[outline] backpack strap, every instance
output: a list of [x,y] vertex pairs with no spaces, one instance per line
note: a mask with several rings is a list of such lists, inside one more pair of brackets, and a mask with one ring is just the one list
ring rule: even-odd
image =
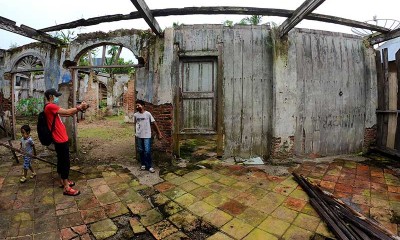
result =
[[[54,115],[54,116],[51,129],[50,130],[51,133],[54,131],[56,118],[57,114],[56,112]],[[48,104],[47,102],[44,107],[44,110]]]

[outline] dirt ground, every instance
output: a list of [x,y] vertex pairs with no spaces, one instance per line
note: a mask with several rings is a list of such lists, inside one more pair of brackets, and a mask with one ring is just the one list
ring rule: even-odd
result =
[[[75,153],[71,153],[71,166],[92,166],[114,164],[122,166],[129,169],[139,180],[143,184],[151,186],[163,181],[158,175],[181,168],[199,168],[196,165],[198,161],[214,157],[216,148],[215,141],[197,140],[187,140],[181,142],[181,160],[175,160],[171,154],[167,154],[153,149],[153,160],[156,174],[149,174],[145,171],[139,171],[140,165],[135,153],[135,143],[133,130],[134,126],[132,123],[125,123],[122,116],[112,116],[99,119],[89,119],[81,120],[78,124],[78,151]],[[17,119],[17,129],[19,129],[24,124],[28,124],[32,127],[31,136],[36,144],[37,154],[42,157],[51,162],[56,163],[54,147],[45,147],[41,145],[38,139],[36,128],[37,117],[21,117]],[[12,156],[10,151],[4,148],[0,148],[0,158],[11,160]],[[13,146],[19,148],[20,133],[17,131],[17,140],[13,140]]]
[[85,164],[108,163],[125,164],[125,165],[136,161],[135,157],[134,144],[133,124],[125,123],[124,124],[122,116],[117,116],[113,117],[108,117],[104,119],[92,121],[80,121],[78,124],[78,146],[79,150],[77,156],[80,162]]

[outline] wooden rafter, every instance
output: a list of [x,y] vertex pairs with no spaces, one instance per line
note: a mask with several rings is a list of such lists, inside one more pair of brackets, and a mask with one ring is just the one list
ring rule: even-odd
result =
[[44,42],[53,45],[61,45],[62,43],[61,41],[45,33],[29,27],[24,25],[19,26],[21,27],[16,26],[16,22],[13,21],[6,18],[0,17],[0,29],[1,29],[14,33],[42,42]]
[[[237,15],[259,15],[268,16],[291,17],[295,11],[282,9],[261,8],[239,7],[188,7],[186,8],[180,8],[160,9],[152,10],[150,11],[154,17],[162,17],[176,15],[174,16],[191,15],[216,15],[223,14],[228,15],[232,14]],[[141,18],[141,14],[138,12],[132,12],[126,15],[120,14],[103,16],[86,19],[82,19],[41,29],[44,32],[49,32],[75,28],[85,26],[89,26],[107,22],[112,22],[116,21],[137,19]],[[348,19],[332,16],[312,13],[307,16],[304,19],[324,22],[370,30],[385,33],[390,31],[390,29],[366,23]]]
[[290,18],[286,19],[279,27],[278,32],[279,30],[279,36],[282,37],[285,35],[301,21],[308,15],[324,2],[326,0],[305,0],[302,5],[295,10]]
[[150,27],[154,33],[158,35],[162,35],[162,31],[158,23],[151,12],[144,0],[131,0],[131,1],[136,8],[141,14],[144,19]]
[[391,31],[387,33],[381,34],[377,34],[379,35],[374,34],[369,37],[368,36],[368,40],[372,46],[373,45],[378,44],[395,38],[400,37],[400,28],[397,29],[392,31]]

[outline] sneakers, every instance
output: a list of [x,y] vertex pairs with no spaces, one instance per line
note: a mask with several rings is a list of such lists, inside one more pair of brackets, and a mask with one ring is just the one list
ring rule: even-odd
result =
[[66,190],[64,190],[63,195],[72,196],[76,196],[80,194],[80,192],[81,191],[77,190],[74,189],[70,187]]
[[26,182],[27,178],[26,180],[26,177],[22,176],[20,179],[21,184],[22,183]]
[[36,177],[36,173],[34,171],[30,177],[32,179]]
[[143,164],[140,169],[141,170],[146,170],[146,168]]
[[151,168],[150,167],[149,172],[154,173],[155,172],[154,168]]

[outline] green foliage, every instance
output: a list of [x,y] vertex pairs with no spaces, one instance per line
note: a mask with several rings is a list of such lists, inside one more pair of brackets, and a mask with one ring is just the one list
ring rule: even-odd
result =
[[68,44],[76,38],[75,34],[74,36],[74,31],[69,30],[68,29],[66,33],[63,31],[59,31],[55,33],[54,37],[58,39],[65,44]]
[[229,20],[225,20],[222,24],[227,27],[233,27],[233,21]]
[[257,25],[261,24],[262,20],[262,16],[260,15],[252,15],[252,16],[244,18],[238,23],[236,24],[243,25]]
[[178,28],[184,24],[177,22],[173,22],[173,26],[171,26],[175,29]]
[[44,105],[44,99],[42,98],[28,98],[26,99],[20,99],[16,107],[18,114],[25,116],[33,116],[38,114],[43,109]]
[[99,104],[99,106],[101,109],[106,108],[107,108],[107,99],[102,99]]

